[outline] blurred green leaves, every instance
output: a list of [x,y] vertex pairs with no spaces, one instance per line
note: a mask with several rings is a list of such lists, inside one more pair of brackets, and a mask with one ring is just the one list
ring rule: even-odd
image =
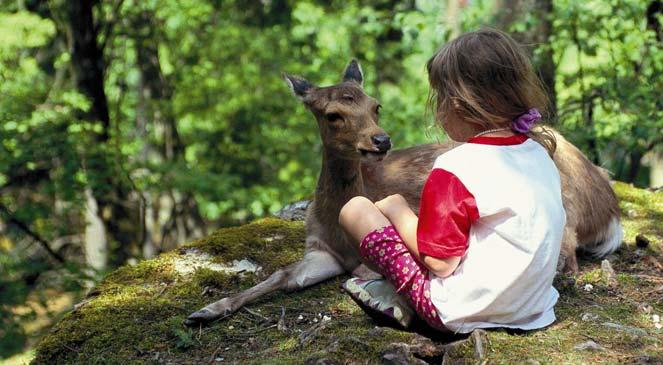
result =
[[[381,121],[397,148],[446,138],[439,130],[431,127],[431,113],[425,112],[428,91],[425,61],[450,37],[445,18],[446,3],[432,0],[405,1],[277,1],[246,4],[239,1],[127,1],[113,13],[113,2],[100,4],[100,30],[111,26],[105,52],[108,63],[106,87],[112,118],[111,146],[94,146],[105,149],[143,192],[177,191],[194,195],[205,218],[225,224],[269,213],[289,201],[308,197],[313,190],[319,166],[320,143],[314,119],[290,93],[280,77],[281,71],[298,74],[321,86],[336,83],[346,62],[356,56],[363,64],[368,94],[378,97],[384,107]],[[621,0],[577,2],[555,1],[552,43],[557,67],[557,88],[560,125],[575,142],[623,177],[627,166],[618,166],[619,155],[635,149],[647,152],[661,126],[661,106],[653,90],[660,90],[663,61],[659,43],[643,18],[647,1]],[[88,183],[83,162],[93,135],[101,131],[98,122],[77,120],[75,113],[89,109],[91,103],[67,81],[68,49],[54,45],[59,38],[55,22],[28,11],[0,12],[0,138],[4,149],[0,159],[0,174],[7,183],[14,172],[47,169],[50,182],[36,189],[78,205],[83,187]],[[137,50],[148,45],[140,42],[156,43],[159,66],[172,88],[172,94],[155,106],[173,115],[184,149],[183,160],[162,161],[149,149],[164,143],[160,125],[147,124],[143,133],[136,130],[143,96]],[[463,8],[460,15],[463,30],[472,30],[488,23],[496,9],[493,1],[478,0]],[[3,198],[30,219],[53,217],[52,209],[41,211],[10,197]],[[513,22],[513,30],[525,30],[538,20],[529,17]],[[149,27],[135,26],[143,14],[151,14]],[[57,14],[57,2],[50,10]]]
[[43,46],[55,33],[55,27],[52,21],[40,17],[29,12],[24,12],[8,13],[0,11],[0,59],[4,62],[15,58],[16,53],[23,49]]
[[[637,171],[642,156],[649,151],[660,148],[660,140],[663,127],[663,107],[660,90],[663,90],[663,52],[654,32],[648,25],[645,15],[649,1],[629,0],[611,0],[607,1],[555,1],[554,35],[551,42],[556,54],[559,118],[563,128],[579,146],[614,173],[615,178],[630,181],[634,179],[646,186],[646,175],[629,176],[629,169]],[[627,160],[629,153],[638,160]]]

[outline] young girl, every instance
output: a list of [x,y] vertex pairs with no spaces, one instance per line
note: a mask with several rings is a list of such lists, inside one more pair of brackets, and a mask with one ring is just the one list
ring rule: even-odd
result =
[[[344,285],[355,300],[367,307],[380,310],[407,327],[411,308],[433,328],[465,333],[477,328],[506,327],[529,330],[547,326],[555,320],[554,309],[559,294],[552,285],[559,253],[565,219],[558,172],[551,158],[555,145],[554,138],[540,128],[531,129],[546,106],[545,93],[525,53],[511,37],[497,30],[487,29],[462,35],[446,45],[428,61],[428,71],[437,120],[452,140],[466,143],[438,157],[423,189],[418,217],[401,196],[396,194],[375,203],[363,197],[355,197],[342,208],[339,219],[346,231],[360,242],[360,251],[365,263],[384,276],[393,287],[383,281],[366,281],[351,279]],[[401,297],[390,295],[394,287]],[[401,301],[402,296],[409,302],[409,308]]]

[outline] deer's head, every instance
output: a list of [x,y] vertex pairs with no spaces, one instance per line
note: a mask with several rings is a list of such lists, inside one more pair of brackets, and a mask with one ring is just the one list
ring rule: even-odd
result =
[[383,129],[378,126],[380,105],[376,99],[365,94],[363,88],[363,75],[360,65],[356,60],[352,60],[346,68],[341,83],[326,87],[317,87],[301,77],[284,74],[284,78],[293,92],[316,117],[323,145],[337,157],[345,159],[374,159],[381,160],[391,147],[390,137]]

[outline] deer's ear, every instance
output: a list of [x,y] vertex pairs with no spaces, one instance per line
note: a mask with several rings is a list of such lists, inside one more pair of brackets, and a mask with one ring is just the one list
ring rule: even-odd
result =
[[290,75],[283,73],[282,75],[284,79],[293,93],[298,98],[303,101],[308,91],[314,88],[314,85],[302,78],[295,76]]
[[356,59],[352,59],[346,68],[343,77],[343,81],[356,81],[359,85],[363,86],[363,72],[359,63]]

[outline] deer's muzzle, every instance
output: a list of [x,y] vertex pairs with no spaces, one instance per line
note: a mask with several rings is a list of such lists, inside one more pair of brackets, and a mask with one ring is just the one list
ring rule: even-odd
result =
[[385,134],[379,134],[371,137],[371,139],[374,145],[378,150],[380,152],[385,152],[391,149],[391,143],[389,135]]

